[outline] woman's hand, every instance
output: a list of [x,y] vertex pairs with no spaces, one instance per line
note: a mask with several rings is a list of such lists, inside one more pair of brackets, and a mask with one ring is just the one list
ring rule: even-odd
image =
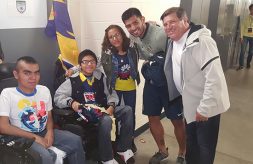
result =
[[112,116],[114,111],[114,107],[113,106],[109,106],[106,111],[107,111],[107,115],[108,113],[111,117]]

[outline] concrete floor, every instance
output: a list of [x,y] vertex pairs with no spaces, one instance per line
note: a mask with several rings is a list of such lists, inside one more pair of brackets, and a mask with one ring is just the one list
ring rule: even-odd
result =
[[[228,85],[231,105],[231,107],[228,112],[222,114],[220,130],[219,139],[218,143],[216,156],[214,164],[253,164],[253,123],[250,121],[253,121],[253,69],[236,71],[231,69],[231,70],[226,71],[226,77]],[[158,150],[149,130],[147,130],[136,138],[135,140],[138,150],[135,156],[136,164],[147,164],[150,157]],[[163,162],[164,163],[171,164],[175,163],[176,158],[178,149],[177,143],[174,134],[172,125],[168,119],[164,118],[162,121],[165,131],[165,136],[166,142],[169,148],[170,155],[168,160]]]
[[[226,77],[228,86],[231,105],[230,109],[226,113],[222,114],[221,121],[219,138],[215,160],[214,164],[253,164],[253,95],[253,68],[249,69],[245,69],[237,71],[231,69],[226,72]],[[135,140],[138,150],[135,156],[135,164],[148,164],[149,159],[158,149],[149,130],[146,130],[145,132],[138,136]],[[168,119],[165,118],[161,120],[165,130],[165,137],[167,145],[169,149],[169,159],[161,163],[163,164],[174,164],[177,156],[178,148],[176,140],[173,131],[172,125]],[[142,93],[140,88],[143,88],[142,83],[138,89],[136,118],[137,116],[137,128],[141,126],[147,122],[147,117],[141,114],[141,108],[142,100],[141,102]],[[88,162],[89,164],[93,164],[93,162]]]

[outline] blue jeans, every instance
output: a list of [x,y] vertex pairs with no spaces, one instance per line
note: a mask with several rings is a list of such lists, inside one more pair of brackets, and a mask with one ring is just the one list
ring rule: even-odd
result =
[[239,64],[240,66],[244,66],[244,56],[247,46],[247,44],[249,44],[249,48],[247,60],[247,66],[249,66],[252,59],[253,51],[253,37],[249,37],[243,36],[243,40],[241,46],[241,50],[239,60]]
[[186,160],[187,164],[213,164],[215,156],[216,147],[218,138],[219,128],[220,119],[220,115],[216,115],[216,116],[209,118],[208,121],[200,122],[196,122],[196,121],[186,125],[186,133],[187,139],[186,144],[187,142],[186,156]]
[[[71,164],[85,164],[85,154],[82,145],[82,141],[80,137],[68,131],[64,131],[56,129],[54,129],[54,141],[53,146],[54,146],[63,151],[67,154],[68,163]],[[56,154],[52,151],[43,147],[43,146],[35,142],[34,142],[30,148],[31,151],[34,151],[41,155],[40,156],[42,160],[42,164],[54,164],[54,162],[56,158]],[[42,133],[36,134],[43,137],[46,133],[46,131],[45,129]]]
[[[120,121],[121,123],[120,134],[121,135],[117,136],[116,142],[116,146],[117,152],[123,152],[129,149],[131,149],[132,138],[133,134],[132,135],[133,129],[133,120],[131,107],[127,106],[117,106],[114,111],[114,115],[115,117],[117,122]],[[112,160],[113,158],[113,150],[112,148],[111,137],[112,121],[110,117],[110,116],[105,114],[99,121],[98,132],[98,144],[100,157],[101,161],[105,161]]]
[[118,90],[116,91],[119,98],[119,106],[121,103],[121,101],[123,97],[124,105],[130,106],[132,108],[133,118],[133,131],[135,130],[136,120],[135,112],[136,104],[136,90],[130,91],[118,91]]

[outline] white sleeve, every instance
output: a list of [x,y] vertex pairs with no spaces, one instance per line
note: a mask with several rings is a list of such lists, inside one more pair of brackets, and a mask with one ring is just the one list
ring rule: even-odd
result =
[[106,78],[107,77],[103,76],[104,90],[104,92],[107,98],[107,104],[112,103],[118,104],[119,103],[119,99],[115,90],[112,90],[112,91],[111,95],[106,84]]
[[210,39],[203,40],[201,43],[201,52],[203,52],[201,56],[198,60],[200,61],[199,66],[200,64],[203,74],[204,77],[205,75],[205,82],[203,95],[197,110],[201,115],[208,117],[212,111],[210,110],[213,110],[217,108],[217,103],[221,98],[219,93],[220,93],[222,89],[222,85],[224,78],[224,76],[222,68],[218,50],[216,44],[213,39],[209,38]]
[[46,106],[46,110],[49,111],[51,111],[53,107],[52,106],[52,99],[51,94],[48,88],[46,88],[47,92],[47,94],[45,94],[49,97],[47,98],[48,100]]
[[57,107],[62,108],[70,107],[71,104],[69,102],[73,100],[71,96],[72,96],[72,88],[70,79],[67,79],[66,81],[62,83],[56,91],[54,97],[54,102]]
[[4,89],[1,94],[0,97],[0,116],[8,116],[9,118],[10,112],[10,107],[11,109],[10,104],[11,106],[10,101],[10,97],[7,90],[5,89]]

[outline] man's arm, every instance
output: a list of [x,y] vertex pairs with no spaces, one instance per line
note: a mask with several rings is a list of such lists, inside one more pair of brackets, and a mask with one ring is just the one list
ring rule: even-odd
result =
[[47,144],[48,148],[50,145],[51,147],[54,141],[53,125],[53,123],[52,113],[50,110],[48,113],[48,116],[46,128],[47,132],[45,136],[45,139],[47,140]]
[[54,97],[54,101],[56,106],[60,108],[65,108],[70,107],[76,112],[80,112],[81,110],[79,108],[80,103],[74,100],[71,96],[72,92],[72,88],[70,79],[68,79],[63,83],[62,83],[56,91]]
[[201,43],[200,42],[199,56],[195,56],[196,60],[202,71],[205,78],[204,90],[202,98],[198,107],[197,110],[196,118],[201,120],[198,121],[202,121],[207,120],[207,119],[212,111],[212,110],[216,110],[217,106],[217,102],[221,99],[222,99],[218,93],[220,93],[225,79],[221,64],[220,58],[217,46],[214,40],[210,37],[210,38],[203,39]]
[[111,95],[106,84],[106,78],[107,77],[103,76],[104,92],[107,97],[107,103],[109,107],[106,109],[107,111],[110,115],[113,115],[114,110],[115,106],[119,103],[119,100],[117,94],[115,90],[112,90],[112,91]]
[[80,66],[78,65],[76,66],[75,66],[67,70],[66,71],[65,76],[68,77],[69,77],[76,73],[80,71]]
[[242,40],[244,33],[244,28],[247,27],[247,20],[248,16],[245,17],[245,18],[241,20],[240,18],[240,39],[242,42]]
[[36,135],[32,133],[28,132],[16,127],[11,125],[9,122],[9,117],[5,116],[0,116],[0,133],[3,134],[17,136],[31,139],[35,139],[36,137]]
[[62,83],[56,91],[54,97],[54,102],[57,107],[62,108],[71,107],[70,105],[71,101],[73,101],[72,97],[71,96],[72,90],[71,83],[70,79],[67,79],[66,81]]
[[106,78],[104,75],[103,79],[104,87],[104,92],[107,97],[107,101],[109,105],[111,103],[115,103],[115,105],[117,105],[119,101],[117,94],[115,90],[112,90],[112,92],[110,95],[108,88],[106,84]]
[[159,26],[150,24],[149,26],[150,26],[144,38],[140,39],[141,38],[136,38],[130,35],[130,37],[131,41],[137,44],[137,47],[140,54],[140,59],[147,60],[156,53],[163,51],[165,52],[167,39],[167,36],[163,28]]
[[33,133],[29,132],[26,131],[11,125],[9,122],[9,117],[5,116],[0,116],[0,133],[3,134],[16,136],[36,140],[34,141],[44,146],[44,147],[48,147],[46,146],[47,144],[46,140],[39,136]]

